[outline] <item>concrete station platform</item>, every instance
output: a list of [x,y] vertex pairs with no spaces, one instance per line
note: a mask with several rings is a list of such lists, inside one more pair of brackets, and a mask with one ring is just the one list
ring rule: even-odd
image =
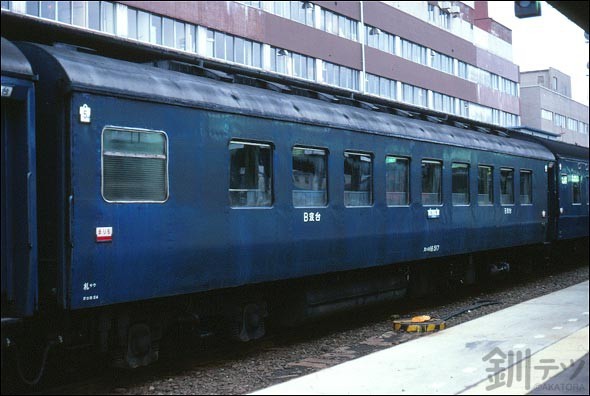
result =
[[589,281],[546,295],[444,330],[329,368],[252,393],[259,395],[269,394],[282,395],[311,394],[555,394],[588,394],[589,308]]

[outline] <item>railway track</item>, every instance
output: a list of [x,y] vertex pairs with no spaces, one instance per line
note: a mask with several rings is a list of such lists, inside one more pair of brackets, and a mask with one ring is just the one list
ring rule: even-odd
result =
[[54,362],[65,357],[56,354],[50,357],[48,375],[54,376],[34,389],[11,387],[3,378],[2,393],[71,394],[239,394],[246,393],[354,359],[410,340],[422,335],[393,332],[391,324],[392,316],[412,316],[422,314],[442,318],[481,299],[497,300],[500,304],[486,306],[451,318],[446,323],[450,327],[526,300],[561,289],[588,279],[588,262],[560,267],[549,267],[531,274],[514,277],[496,283],[461,289],[445,296],[406,300],[328,318],[294,329],[272,329],[269,336],[257,342],[244,344],[233,343],[214,337],[202,339],[187,336],[181,332],[169,337],[168,343],[163,345],[160,362],[152,366],[132,371],[124,371],[107,368],[104,363],[91,360],[81,351],[58,367]]

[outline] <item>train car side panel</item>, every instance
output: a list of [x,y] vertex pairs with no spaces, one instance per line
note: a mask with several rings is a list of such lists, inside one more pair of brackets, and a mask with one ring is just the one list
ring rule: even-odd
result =
[[2,243],[1,247],[2,289],[2,316],[23,317],[33,315],[38,307],[37,224],[35,135],[35,77],[28,62],[23,55],[12,43],[2,37],[2,114],[1,137],[2,164],[1,171],[1,205]]

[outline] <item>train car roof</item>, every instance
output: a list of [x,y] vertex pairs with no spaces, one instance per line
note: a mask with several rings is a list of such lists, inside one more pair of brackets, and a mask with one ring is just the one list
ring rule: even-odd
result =
[[512,132],[513,135],[518,138],[536,142],[546,147],[556,156],[560,158],[566,158],[588,162],[590,153],[589,148],[570,144],[563,142],[547,139],[542,137],[534,136],[521,132]]
[[159,68],[151,64],[139,64],[100,56],[80,51],[68,46],[47,46],[22,42],[21,47],[33,64],[45,65],[52,58],[58,65],[64,75],[53,78],[65,77],[71,89],[154,101],[246,115],[369,133],[501,153],[518,156],[546,160],[554,160],[553,154],[543,146],[529,141],[498,136],[444,124],[415,119],[387,113],[368,110],[344,104],[336,104],[316,99],[282,93],[251,86],[216,80]]
[[1,37],[1,71],[2,75],[6,75],[14,77],[29,79],[34,79],[33,71],[29,62],[22,52],[11,42],[3,37]]

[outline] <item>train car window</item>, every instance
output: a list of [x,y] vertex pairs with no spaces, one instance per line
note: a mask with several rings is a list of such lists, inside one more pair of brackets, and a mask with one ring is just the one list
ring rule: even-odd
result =
[[422,205],[438,205],[442,204],[442,161],[422,160]]
[[494,201],[493,196],[493,168],[488,166],[478,166],[478,205],[492,205]]
[[386,200],[388,206],[402,206],[409,205],[410,200],[409,191],[409,166],[410,160],[407,158],[391,156],[386,156]]
[[500,173],[501,200],[501,204],[504,205],[514,204],[514,169],[501,168]]
[[344,205],[348,207],[368,206],[372,205],[373,197],[372,174],[372,156],[368,154],[345,152],[344,155]]
[[532,171],[526,170],[520,170],[520,203],[523,205],[528,205],[532,204]]
[[470,168],[469,164],[461,163],[452,163],[452,202],[454,206],[469,205],[470,203],[469,180],[469,172]]
[[293,181],[293,185],[292,198],[294,207],[309,207],[326,206],[328,201],[327,198],[327,154],[326,150],[298,147],[294,147],[292,151],[293,163],[293,171],[292,175]]
[[230,159],[230,172],[229,195],[231,207],[269,207],[273,204],[272,193],[272,147],[268,144],[264,144],[239,141],[230,141],[229,145]]
[[104,199],[109,202],[165,202],[168,197],[168,181],[167,138],[164,132],[111,127],[107,127],[103,130],[102,155],[102,191]]
[[571,175],[572,187],[572,204],[576,205],[580,205],[582,202],[581,191],[580,180],[580,176],[578,175]]

